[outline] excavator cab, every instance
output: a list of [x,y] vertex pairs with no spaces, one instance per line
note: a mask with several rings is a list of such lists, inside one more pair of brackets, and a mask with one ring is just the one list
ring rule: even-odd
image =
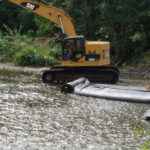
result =
[[64,38],[63,43],[62,58],[63,61],[78,61],[84,57],[85,53],[85,40],[84,36],[75,36],[73,37],[68,37]]

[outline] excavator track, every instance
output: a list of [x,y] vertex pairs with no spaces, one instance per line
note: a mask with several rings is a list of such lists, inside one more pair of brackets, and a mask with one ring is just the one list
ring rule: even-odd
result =
[[42,79],[44,83],[62,82],[66,82],[78,79],[78,78],[83,77],[88,78],[89,81],[92,82],[108,83],[112,83],[113,84],[117,82],[119,78],[119,71],[116,67],[110,66],[91,67],[68,67],[57,66],[53,67],[49,70],[44,71],[43,76],[42,74]]

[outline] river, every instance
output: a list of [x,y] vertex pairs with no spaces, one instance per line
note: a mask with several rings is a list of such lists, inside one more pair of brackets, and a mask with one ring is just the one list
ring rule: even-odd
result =
[[[65,95],[60,92],[61,85],[46,85],[41,82],[41,68],[21,68],[12,66],[8,64],[0,64],[0,150],[135,150],[150,146],[150,123],[145,121],[141,118],[146,110],[150,109],[150,105],[148,104],[133,103],[114,101],[89,97],[80,96],[72,94]],[[118,84],[125,85],[131,85],[144,86],[150,83],[149,78],[144,78],[131,75],[123,72],[121,76]]]

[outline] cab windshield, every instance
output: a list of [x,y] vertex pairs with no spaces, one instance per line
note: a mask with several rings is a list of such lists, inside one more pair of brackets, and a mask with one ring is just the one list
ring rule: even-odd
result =
[[84,55],[84,50],[85,52],[84,47],[84,40],[82,39],[66,39],[64,43],[63,52],[63,60],[73,60],[73,61],[77,60],[77,54],[80,55],[78,54]]

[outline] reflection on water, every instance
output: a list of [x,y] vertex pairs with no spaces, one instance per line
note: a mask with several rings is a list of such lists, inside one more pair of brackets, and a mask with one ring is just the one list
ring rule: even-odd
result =
[[[143,137],[135,137],[133,130],[139,130],[150,131],[149,123],[142,121],[141,117],[145,111],[150,108],[148,104],[141,104],[122,102],[99,99],[88,97],[83,97],[75,95],[65,95],[60,93],[60,85],[44,85],[41,80],[41,74],[35,69],[23,70],[23,69],[7,67],[0,67],[0,150],[7,150],[60,150],[64,149],[71,150],[76,150],[80,149],[87,150],[106,150],[113,149],[111,150],[121,149],[125,150],[129,149],[134,150],[143,147],[144,140]],[[127,85],[132,84],[141,86],[147,84],[148,80],[134,79],[121,79],[119,84],[123,84]]]

